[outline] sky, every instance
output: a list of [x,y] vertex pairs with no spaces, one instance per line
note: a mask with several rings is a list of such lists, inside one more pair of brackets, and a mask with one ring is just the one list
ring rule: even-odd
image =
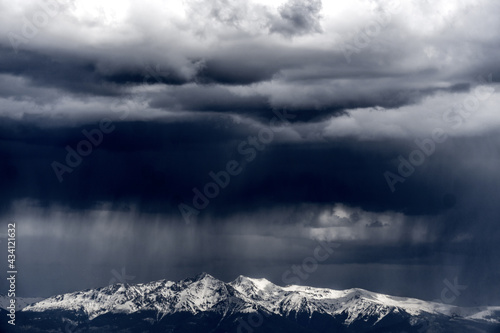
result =
[[[492,0],[331,1],[311,0],[255,1],[232,0],[138,1],[95,1],[63,0],[0,2],[0,246],[6,251],[7,223],[16,223],[18,296],[43,297],[121,282],[138,283],[164,279],[179,280],[205,271],[226,282],[240,275],[266,278],[279,285],[291,283],[339,289],[356,287],[399,296],[407,296],[459,305],[500,305],[500,213],[497,202],[500,192],[500,83],[499,2]],[[0,266],[6,271],[6,259]]]

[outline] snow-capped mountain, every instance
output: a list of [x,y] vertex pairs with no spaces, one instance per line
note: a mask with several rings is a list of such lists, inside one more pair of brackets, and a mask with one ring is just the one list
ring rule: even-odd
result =
[[255,279],[242,276],[231,282],[225,283],[204,272],[194,278],[173,282],[164,280],[136,285],[121,284],[51,297],[26,307],[19,313],[30,332],[44,332],[43,327],[55,331],[70,322],[73,328],[72,332],[94,330],[104,332],[126,331],[131,332],[268,332],[442,332],[467,332],[473,329],[479,332],[496,332],[500,326],[500,307],[463,308],[415,299],[389,296],[360,289],[335,290],[292,285],[284,287],[276,285],[265,279]]

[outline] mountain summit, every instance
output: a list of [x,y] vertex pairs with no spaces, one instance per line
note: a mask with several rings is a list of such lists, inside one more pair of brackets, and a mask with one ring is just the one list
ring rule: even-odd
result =
[[336,290],[293,285],[281,287],[265,279],[258,279],[240,276],[227,284],[206,273],[175,282],[163,280],[142,284],[117,284],[100,288],[54,296],[27,306],[18,314],[19,323],[23,323],[22,332],[66,332],[65,327],[72,326],[71,332],[89,331],[108,332],[236,332],[240,333],[259,332],[408,332],[495,332],[500,329],[500,307],[463,308],[415,299],[390,296],[359,289]]

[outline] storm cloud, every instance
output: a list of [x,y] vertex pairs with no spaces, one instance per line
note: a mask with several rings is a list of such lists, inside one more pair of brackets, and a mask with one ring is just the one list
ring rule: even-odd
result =
[[456,302],[467,305],[500,304],[498,255],[499,215],[496,203],[500,186],[499,44],[498,2],[485,0],[388,2],[382,1],[339,3],[313,0],[265,1],[220,0],[212,1],[91,2],[55,0],[44,5],[34,1],[16,5],[0,2],[0,213],[5,224],[12,220],[19,224],[19,244],[25,265],[20,291],[25,296],[42,296],[105,285],[124,267],[137,283],[160,279],[178,279],[206,271],[227,281],[241,274],[266,277],[282,285],[282,273],[311,254],[317,242],[335,242],[338,246],[334,255],[303,283],[334,288],[359,287],[396,295],[438,299],[445,279],[457,278],[469,287]]

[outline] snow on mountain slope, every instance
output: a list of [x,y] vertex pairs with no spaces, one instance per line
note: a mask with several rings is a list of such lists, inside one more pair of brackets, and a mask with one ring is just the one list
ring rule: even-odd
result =
[[302,286],[293,286],[280,287],[265,279],[255,279],[241,276],[229,283],[225,283],[203,272],[195,278],[173,282],[164,280],[143,284],[132,285],[118,284],[102,288],[66,294],[49,298],[26,307],[22,311],[41,312],[48,310],[59,310],[82,311],[88,315],[90,320],[106,313],[131,313],[148,310],[156,312],[158,317],[179,312],[188,312],[194,314],[202,312],[215,312],[224,316],[228,313],[243,313],[264,311],[282,316],[295,316],[299,313],[311,315],[317,313],[333,316],[347,316],[344,322],[347,326],[358,320],[367,320],[367,318],[376,318],[376,323],[390,314],[407,314],[411,316],[417,316],[425,313],[450,316],[460,313],[465,319],[500,323],[499,316],[500,307],[472,308],[464,309],[438,303],[424,301],[416,299],[390,296],[359,289],[335,290]]
[[[35,303],[40,301],[44,299],[42,298],[26,298],[16,297],[16,310],[20,310],[27,306],[27,305]],[[6,310],[10,303],[11,298],[10,298],[5,295],[0,294],[0,308]]]
[[493,323],[499,323],[500,321],[500,306],[495,306],[497,307],[493,307],[479,308],[477,312],[472,311],[473,313],[465,316],[466,319],[477,320],[482,320],[487,321]]
[[285,287],[279,287],[264,279],[253,279],[240,276],[234,281],[230,283],[234,288],[251,300],[266,308],[271,312],[289,315],[291,313],[300,309],[311,314],[315,312],[331,315],[339,315],[343,313],[348,313],[347,324],[363,316],[379,316],[379,320],[392,311],[398,312],[402,310],[411,315],[418,315],[424,313],[450,315],[455,307],[438,303],[426,302],[418,299],[395,297],[371,292],[361,289],[336,290],[293,285]]
[[207,274],[202,274],[193,279],[188,279],[177,282],[172,282],[163,280],[144,284],[131,285],[125,284],[117,284],[106,287],[61,295],[49,298],[25,308],[24,311],[42,312],[48,310],[56,310],[60,309],[78,311],[82,311],[92,319],[109,312],[116,313],[131,313],[142,310],[152,310],[164,314],[184,311],[194,313],[211,310],[218,304],[228,299],[229,294],[224,283]]

